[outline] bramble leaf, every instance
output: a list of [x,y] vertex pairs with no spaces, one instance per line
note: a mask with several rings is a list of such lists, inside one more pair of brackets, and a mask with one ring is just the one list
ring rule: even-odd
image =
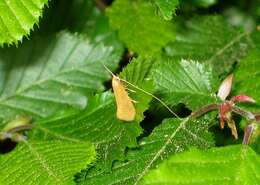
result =
[[31,138],[38,139],[48,139],[57,138],[64,139],[69,138],[69,140],[79,140],[83,141],[86,140],[92,142],[96,146],[100,161],[103,166],[103,170],[110,170],[112,162],[115,160],[122,160],[124,155],[124,151],[126,147],[136,147],[136,138],[140,135],[142,130],[137,122],[127,122],[121,121],[116,118],[116,106],[112,94],[107,92],[90,98],[86,109],[79,112],[68,112],[62,113],[39,122],[36,126],[36,128],[31,135]]
[[100,92],[105,89],[103,83],[112,77],[105,73],[105,69],[102,63],[114,70],[119,60],[122,50],[117,50],[110,47],[106,47],[101,43],[92,44],[87,41],[65,32],[62,32],[57,35],[50,36],[46,38],[35,38],[28,42],[24,43],[21,47],[17,48],[1,49],[0,54],[0,118],[5,119],[13,118],[18,114],[26,114],[31,115],[36,118],[49,116],[62,109],[70,108],[83,109],[87,104],[88,99],[86,95],[90,95],[94,92]]
[[18,41],[21,41],[24,36],[28,36],[33,28],[34,24],[38,24],[39,19],[42,14],[42,11],[44,7],[48,2],[48,0],[1,0],[0,3],[0,46],[3,46],[4,43],[9,44],[18,43]]
[[48,141],[32,141],[24,141],[18,145],[16,149],[10,153],[0,156],[0,163],[1,167],[0,172],[0,184],[9,185],[14,184],[18,185],[29,184],[48,184],[53,185],[57,184],[68,185],[73,184],[73,175],[81,169],[85,167],[95,160],[95,155],[96,155],[94,146],[88,142],[73,142],[56,140]]
[[214,69],[218,74],[223,75],[230,72],[234,63],[241,60],[247,53],[249,49],[253,47],[251,43],[250,37],[250,33],[241,30],[233,27],[226,23],[224,19],[220,16],[199,16],[191,19],[180,23],[177,27],[177,32],[176,41],[171,43],[165,48],[165,52],[167,56],[176,60],[183,59],[189,59],[213,65]]
[[179,5],[179,1],[177,0],[153,0],[154,3],[158,8],[164,19],[168,20],[172,19],[173,15],[174,13],[175,15],[175,10],[178,5]]
[[161,125],[155,128],[155,129],[149,137],[143,138],[140,142],[140,147],[127,151],[126,158],[125,162],[121,162],[115,163],[111,173],[107,173],[98,171],[93,171],[80,179],[78,179],[79,184],[86,184],[90,185],[103,184],[123,184],[134,185],[139,184],[140,180],[144,177],[149,170],[153,168],[163,160],[167,158],[170,155],[176,153],[181,152],[192,147],[197,147],[203,149],[207,148],[213,145],[212,136],[207,132],[208,126],[205,121],[201,120],[191,120],[190,118],[186,118],[181,120],[175,119],[168,119],[164,121]]
[[199,63],[194,61],[183,60],[179,61],[168,60],[167,62],[162,62],[160,66],[155,70],[155,76],[154,74],[156,88],[158,92],[167,104],[171,105],[175,105],[179,103],[183,103],[193,110],[207,104],[216,102],[217,98],[215,93],[218,88],[218,81],[215,76],[213,72],[211,67]]
[[187,184],[191,185],[196,184],[204,185],[213,184],[211,185],[224,184],[234,185],[241,184],[258,184],[260,180],[260,158],[251,148],[247,146],[236,145],[234,146],[230,146],[219,148],[213,148],[206,151],[202,151],[195,149],[179,154],[173,156],[159,165],[157,169],[150,171],[148,175],[144,178],[143,185],[154,185],[165,184],[174,185]]
[[[93,116],[93,122],[89,117],[89,122],[85,123],[86,130],[90,130],[94,129],[94,131],[87,135],[87,139],[97,144],[100,154],[99,160],[96,165],[96,166],[89,170],[96,170],[107,171],[111,170],[111,164],[116,160],[124,160],[125,149],[126,147],[130,148],[137,147],[136,138],[141,134],[142,130],[140,126],[139,127],[139,122],[144,119],[143,112],[148,109],[151,97],[143,93],[139,90],[132,87],[133,86],[128,85],[127,87],[134,90],[134,92],[128,91],[130,92],[129,96],[136,101],[135,106],[137,114],[135,121],[129,122],[120,121],[116,117],[116,106],[114,100],[111,96],[111,94],[103,94],[102,97],[108,96],[99,101],[100,106],[89,103],[89,107],[96,107],[97,111],[92,111],[88,108],[87,111],[93,112],[91,116]],[[149,92],[152,92],[154,87],[150,78],[151,71],[153,66],[153,61],[139,57],[138,59],[133,59],[129,65],[120,73],[120,77],[125,80],[126,80],[132,84]],[[86,170],[79,176],[83,176],[90,171]],[[100,127],[103,129],[101,130],[93,128]],[[102,108],[101,110],[101,106],[105,106]],[[85,134],[89,132],[84,132]],[[123,84],[127,85],[126,83]]]
[[152,56],[156,55],[169,41],[175,41],[175,34],[173,24],[160,18],[160,17],[155,15],[154,9],[149,1],[141,0],[134,0],[136,1],[128,0],[116,0],[112,5],[107,11],[107,14],[109,18],[109,22],[112,28],[118,30],[119,36],[123,42],[125,42],[129,50],[137,53],[143,56]]

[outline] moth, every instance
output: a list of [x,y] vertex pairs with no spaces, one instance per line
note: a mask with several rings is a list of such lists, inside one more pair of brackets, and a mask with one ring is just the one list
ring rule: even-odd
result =
[[116,114],[118,119],[125,121],[132,121],[135,119],[136,111],[134,106],[133,101],[129,96],[126,90],[124,85],[120,79],[120,78],[114,75],[113,74],[112,81],[112,86],[114,93],[116,101],[117,108],[117,112]]
[[125,87],[123,83],[125,83],[128,85],[129,85],[135,89],[140,91],[152,97],[162,104],[166,109],[176,117],[179,119],[180,119],[178,115],[173,111],[172,111],[170,107],[166,106],[168,105],[156,96],[133,84],[125,80],[118,77],[119,76],[114,75],[114,73],[103,64],[104,68],[112,75],[112,86],[114,93],[116,101],[117,108],[117,112],[116,114],[118,119],[125,121],[133,121],[135,118],[136,114],[136,110],[133,103],[134,102],[129,96]]

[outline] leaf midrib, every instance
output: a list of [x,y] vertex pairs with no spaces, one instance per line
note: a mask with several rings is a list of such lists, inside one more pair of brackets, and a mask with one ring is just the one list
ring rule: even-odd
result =
[[[57,78],[57,77],[66,73],[69,73],[74,71],[78,71],[78,69],[79,69],[83,66],[88,66],[89,64],[93,64],[91,63],[90,63],[87,65],[82,65],[77,67],[79,68],[75,68],[68,70],[62,71],[59,73],[50,77],[50,78],[43,79],[36,81],[30,85],[22,89],[16,91],[16,92],[9,96],[5,96],[4,98],[0,98],[0,104],[2,104],[7,106],[9,106],[3,103],[4,102],[10,99],[16,97],[14,96],[19,96],[23,94],[26,90],[30,89],[31,87],[40,85],[48,81],[52,81],[50,80],[56,81],[55,78]],[[61,83],[60,80],[59,82]]]
[[217,51],[215,53],[212,57],[207,60],[206,61],[206,62],[211,63],[215,58],[223,53],[229,48],[231,47],[239,41],[244,37],[248,36],[251,33],[249,32],[244,32],[238,35],[228,42],[227,43],[226,45],[225,45]]
[[137,185],[139,182],[144,176],[152,165],[161,155],[165,150],[166,148],[171,142],[174,137],[179,131],[180,130],[185,127],[185,124],[189,121],[190,117],[188,117],[184,119],[177,128],[166,141],[165,143],[160,149],[154,156],[147,166],[145,168],[138,177],[134,184],[135,185]]
[[46,170],[46,171],[49,175],[54,177],[54,179],[52,180],[54,180],[58,183],[63,181],[57,177],[59,176],[56,174],[55,173],[49,166],[46,162],[37,151],[38,150],[36,150],[26,141],[24,141],[24,143],[28,148],[31,152],[33,156],[34,155],[37,160],[38,158],[39,163],[41,164],[42,168]]

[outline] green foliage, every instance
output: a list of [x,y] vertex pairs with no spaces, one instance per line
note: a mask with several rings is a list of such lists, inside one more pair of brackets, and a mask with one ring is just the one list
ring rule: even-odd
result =
[[229,73],[232,69],[233,64],[238,61],[245,56],[250,48],[253,47],[250,40],[250,33],[241,30],[233,27],[226,23],[223,17],[217,16],[199,16],[183,21],[178,24],[177,28],[177,32],[176,41],[169,44],[165,49],[165,53],[168,57],[176,59],[191,59],[197,61],[203,62],[208,64],[212,64],[216,72],[221,75]]
[[111,173],[100,173],[100,171],[93,171],[84,178],[79,180],[82,184],[94,185],[97,184],[127,184],[129,185],[134,184],[138,184],[143,177],[148,172],[150,168],[153,168],[163,160],[172,154],[181,152],[192,147],[197,147],[203,149],[207,148],[213,145],[212,136],[207,132],[208,126],[205,120],[191,120],[190,118],[186,118],[181,120],[171,118],[164,121],[161,125],[157,127],[149,137],[142,139],[139,143],[140,147],[132,150],[128,150],[125,160],[127,162],[115,163]]
[[123,49],[122,43],[119,41],[115,32],[110,29],[107,17],[103,13],[103,12],[96,7],[94,1],[78,0],[57,0],[55,1],[50,1],[48,10],[46,9],[45,15],[40,23],[40,29],[39,31],[43,34],[57,32],[67,29],[74,33],[79,33],[82,37],[87,39],[93,42],[101,42],[105,45],[111,46],[122,51]]
[[247,105],[249,106],[256,110],[260,108],[260,96],[259,98],[260,84],[256,82],[260,82],[260,54],[259,50],[256,49],[251,51],[247,57],[243,60],[242,60],[237,69],[235,73],[236,82],[235,87],[235,92],[238,94],[246,94],[252,97],[256,100],[257,104],[251,105]]
[[197,5],[197,6],[204,7],[208,7],[215,4],[217,1],[218,0],[193,0],[193,3]]
[[[104,93],[96,96],[89,99],[87,108],[81,112],[75,112],[62,113],[62,116],[58,115],[56,117],[45,120],[37,125],[41,129],[33,133],[31,137],[42,138],[50,138],[49,134],[59,137],[59,135],[64,135],[61,137],[78,138],[82,140],[87,140],[93,142],[96,146],[99,152],[100,164],[97,166],[102,166],[103,171],[109,170],[113,161],[116,160],[122,160],[124,157],[124,151],[126,147],[136,147],[136,138],[140,135],[142,130],[138,123],[143,117],[143,112],[148,108],[148,104],[151,99],[151,97],[141,93],[133,93],[133,97],[138,102],[136,107],[138,115],[137,121],[135,121],[128,123],[121,121],[116,118],[116,110],[114,98],[110,93]],[[152,61],[145,61],[141,58],[132,61],[125,69],[120,76],[124,79],[139,87],[143,88],[151,92],[153,88],[151,80],[148,79],[152,65]],[[48,130],[43,136],[41,130]],[[142,75],[138,72],[143,71]]]
[[211,103],[218,101],[217,100],[215,93],[218,87],[218,81],[215,77],[213,72],[211,68],[207,66],[194,61],[189,61],[185,60],[177,61],[169,60],[166,62],[162,62],[160,66],[156,69],[155,74],[155,82],[157,89],[161,96],[167,103],[171,105],[175,105],[179,103],[183,103],[193,110],[203,105]]
[[[258,184],[260,171],[259,166],[259,130],[250,135],[250,128],[259,128],[259,115],[248,123],[253,127],[243,130],[244,119],[236,114],[232,115],[238,130],[238,141],[232,138],[229,130],[219,128],[217,112],[226,121],[231,121],[231,112],[250,115],[260,112],[259,86],[260,40],[259,14],[256,1],[249,3],[245,0],[229,1],[207,0],[180,1],[176,0],[42,0],[0,0],[0,45],[5,47],[0,50],[0,184],[6,185],[43,184],[61,185],[66,184],[114,185],[163,184],[200,184]],[[134,121],[127,122],[119,120],[116,115],[117,107],[111,88],[111,72],[118,76],[133,102],[137,113]],[[232,102],[226,102],[219,107],[211,103],[221,103],[216,94],[223,79],[230,73],[234,73],[233,87],[230,96],[242,94],[250,96],[256,100],[257,104],[235,104],[241,108],[234,111]],[[250,137],[250,146],[226,146],[235,143],[241,144],[244,135]],[[199,115],[196,119],[189,114],[195,111]],[[220,109],[210,113],[206,112],[212,107]],[[24,36],[28,38],[25,42],[17,44]],[[216,148],[210,149],[216,144]],[[10,45],[15,43],[16,47]]]
[[8,44],[17,43],[22,40],[23,36],[28,35],[33,28],[34,25],[38,23],[39,19],[39,18],[42,14],[42,10],[44,6],[48,3],[48,0],[2,0],[0,3],[0,46],[4,46],[2,45],[6,43]]
[[152,56],[157,54],[169,41],[175,41],[174,27],[170,22],[163,20],[158,16],[155,16],[154,10],[152,6],[148,1],[142,0],[134,0],[136,1],[128,0],[116,0],[112,5],[107,11],[107,13],[111,27],[117,30],[120,38],[125,42],[129,50],[137,53],[144,56]]
[[158,8],[164,19],[168,20],[172,19],[173,16],[171,15],[175,14],[175,10],[177,6],[179,3],[179,1],[177,0],[153,0],[154,3]]
[[25,43],[21,47],[4,49],[0,50],[0,69],[1,73],[0,84],[0,117],[4,119],[8,119],[13,117],[18,114],[29,114],[34,116],[34,118],[49,116],[61,109],[70,107],[83,109],[86,105],[88,100],[87,95],[104,90],[103,82],[111,78],[105,73],[105,69],[102,64],[103,63],[110,67],[114,70],[121,54],[121,50],[114,49],[110,47],[106,47],[102,44],[92,44],[66,32],[62,32],[57,35],[41,38],[37,38]]
[[45,9],[44,16],[40,23],[40,31],[43,33],[53,32],[55,31],[57,32],[66,29],[68,29],[73,32],[79,32],[81,33],[84,28],[87,27],[86,24],[87,21],[91,21],[91,16],[96,8],[94,5],[94,1],[76,0],[70,1],[72,0],[57,0],[55,1],[50,1],[48,5],[48,9]]
[[69,138],[69,140],[79,140],[83,141],[88,140],[95,144],[98,151],[98,153],[103,169],[109,170],[113,161],[116,160],[122,160],[124,155],[124,151],[126,147],[136,147],[136,137],[140,135],[142,130],[137,122],[128,123],[121,121],[116,118],[116,114],[114,98],[111,93],[106,93],[90,98],[86,109],[79,112],[65,112],[41,121],[35,126],[39,129],[34,130],[30,137],[37,139]]
[[78,142],[53,140],[51,141],[25,141],[19,144],[19,146],[12,152],[4,156],[0,156],[0,162],[1,168],[0,173],[1,177],[0,180],[0,184],[7,185],[15,184],[20,185],[25,184],[48,184],[53,185],[57,184],[68,185],[73,184],[73,178],[74,174],[94,161],[95,157],[95,151],[94,147],[91,143],[87,142]]
[[260,159],[258,155],[249,147],[238,145],[219,148],[214,148],[207,151],[202,151],[195,149],[173,156],[159,165],[157,169],[151,171],[144,179],[143,184],[156,185],[163,184],[172,185],[187,184],[191,185],[195,184],[206,185],[210,184],[214,185],[223,184],[233,185],[242,184],[258,184],[260,180],[259,172],[260,170]]

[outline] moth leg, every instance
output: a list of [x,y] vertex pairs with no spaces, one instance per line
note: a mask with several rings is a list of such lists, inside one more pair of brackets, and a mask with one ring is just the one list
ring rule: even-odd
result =
[[130,100],[134,103],[138,103],[140,102],[132,99]]
[[132,89],[125,87],[126,90],[131,92],[136,93],[136,91]]

